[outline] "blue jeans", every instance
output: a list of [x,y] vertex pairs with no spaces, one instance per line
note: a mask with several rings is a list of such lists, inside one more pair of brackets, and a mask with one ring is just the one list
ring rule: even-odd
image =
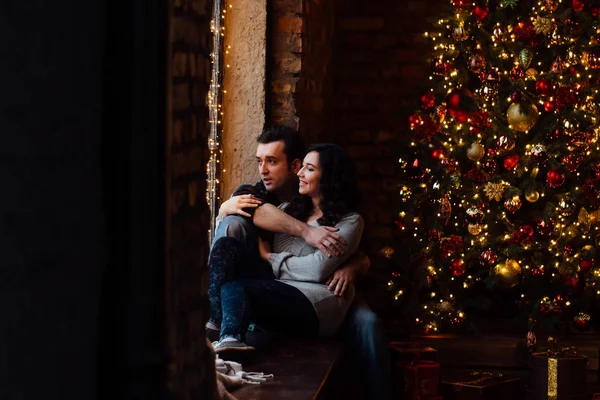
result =
[[319,325],[318,318],[311,302],[301,291],[294,287],[275,280],[248,280],[244,279],[226,283],[221,289],[221,296],[223,315],[221,327],[220,338],[232,337],[245,342],[245,335],[251,320],[265,330],[293,336],[317,336]]
[[348,311],[344,324],[340,332],[345,339],[345,343],[351,354],[355,356],[355,363],[359,368],[359,372],[364,383],[365,394],[364,398],[369,399],[391,400],[391,364],[388,343],[381,325],[376,315],[362,298],[357,295],[351,307]]

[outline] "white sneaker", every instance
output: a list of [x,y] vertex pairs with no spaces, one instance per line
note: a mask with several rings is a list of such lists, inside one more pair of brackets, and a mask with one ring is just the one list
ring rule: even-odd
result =
[[210,321],[207,321],[205,325],[205,329],[208,330],[213,331],[220,332],[220,326],[217,326],[214,322],[209,320]]
[[244,343],[236,339],[231,339],[227,340],[221,340],[213,342],[212,345],[216,353],[233,350],[240,351],[248,351],[255,350],[255,348]]

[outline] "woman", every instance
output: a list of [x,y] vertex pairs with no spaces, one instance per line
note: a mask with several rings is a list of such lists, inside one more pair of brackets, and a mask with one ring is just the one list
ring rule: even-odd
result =
[[279,206],[288,214],[311,225],[334,226],[340,229],[337,233],[347,241],[348,247],[343,256],[326,258],[321,251],[310,246],[301,238],[279,233],[275,235],[273,251],[267,241],[259,242],[260,257],[269,263],[274,279],[265,279],[264,271],[259,279],[240,279],[227,282],[222,278],[242,269],[239,263],[254,264],[250,267],[244,266],[245,270],[261,271],[260,262],[244,259],[243,252],[235,242],[230,240],[217,242],[210,261],[211,283],[220,282],[220,297],[220,310],[211,298],[211,320],[216,325],[221,322],[220,340],[212,344],[216,351],[252,349],[244,343],[245,333],[251,320],[266,330],[312,336],[332,336],[341,324],[355,293],[349,290],[344,297],[335,296],[323,282],[357,249],[361,238],[364,222],[356,210],[358,199],[358,191],[354,165],[346,151],[334,144],[319,144],[310,147],[305,155],[302,168],[298,173],[299,181],[299,196],[292,202]]

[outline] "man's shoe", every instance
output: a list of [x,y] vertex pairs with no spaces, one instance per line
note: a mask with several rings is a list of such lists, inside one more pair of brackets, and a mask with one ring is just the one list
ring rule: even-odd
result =
[[206,330],[211,331],[220,332],[220,327],[212,321],[210,321],[210,320],[206,322],[205,327]]
[[236,339],[231,339],[227,340],[222,340],[213,342],[212,345],[216,353],[235,350],[236,351],[250,351],[255,350],[255,348],[244,343]]

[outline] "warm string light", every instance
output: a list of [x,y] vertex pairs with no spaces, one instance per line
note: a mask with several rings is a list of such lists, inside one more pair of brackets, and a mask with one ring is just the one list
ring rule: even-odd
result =
[[222,123],[224,114],[223,105],[223,98],[226,93],[223,87],[223,67],[230,68],[224,58],[229,53],[230,47],[225,45],[225,21],[227,10],[231,10],[232,6],[226,4],[226,0],[216,0],[214,4],[211,27],[213,42],[213,49],[211,55],[211,79],[207,99],[210,125],[208,142],[209,158],[207,165],[207,190],[206,195],[212,218],[210,223],[209,238],[211,242],[215,231],[215,220],[220,202],[219,187],[221,174],[226,171],[220,167],[223,152],[221,147]]

